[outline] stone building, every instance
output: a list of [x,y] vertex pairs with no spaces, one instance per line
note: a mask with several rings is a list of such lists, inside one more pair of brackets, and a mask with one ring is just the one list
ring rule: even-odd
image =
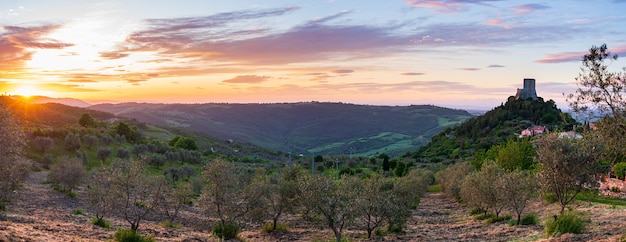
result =
[[537,100],[538,98],[536,93],[535,84],[535,79],[529,78],[525,78],[524,81],[524,88],[520,89],[518,87],[515,97],[516,100],[522,99],[522,100],[530,98],[533,100]]

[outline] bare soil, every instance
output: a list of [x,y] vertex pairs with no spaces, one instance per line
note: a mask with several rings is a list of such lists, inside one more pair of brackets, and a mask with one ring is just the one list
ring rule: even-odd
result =
[[[574,207],[590,220],[587,232],[578,235],[568,234],[555,238],[547,238],[544,234],[545,220],[550,219],[559,209],[556,204],[547,205],[540,201],[534,201],[527,207],[527,212],[537,212],[542,222],[538,225],[522,226],[510,226],[506,223],[486,224],[482,221],[477,221],[468,214],[468,209],[462,206],[442,193],[428,193],[421,201],[407,225],[405,232],[367,239],[364,231],[350,230],[344,231],[344,236],[353,241],[619,241],[626,230],[626,208],[580,202]],[[47,176],[47,171],[32,173],[11,204],[7,207],[8,211],[0,216],[0,241],[110,241],[117,228],[128,228],[128,224],[121,218],[110,218],[112,229],[106,229],[90,224],[93,217],[83,199],[79,199],[84,195],[85,187],[77,189],[78,198],[71,198],[60,192],[54,190],[47,184],[43,184]],[[160,225],[161,218],[153,217],[141,223],[140,233],[154,236],[157,241],[219,241],[210,236],[210,221],[203,219],[202,212],[192,207],[182,213],[178,223],[182,225],[178,228],[167,228]],[[259,227],[251,225],[245,227],[239,237],[246,241],[332,241],[333,236],[329,229],[294,216],[287,216],[284,222],[291,226],[288,232],[270,234],[259,232]],[[82,216],[73,213],[79,208],[85,212]]]

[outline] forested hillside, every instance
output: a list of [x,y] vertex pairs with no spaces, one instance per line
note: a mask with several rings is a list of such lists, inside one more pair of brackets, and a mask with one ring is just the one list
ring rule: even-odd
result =
[[154,104],[140,103],[106,104],[91,106],[92,109],[110,112],[118,115],[161,126],[174,127],[201,132],[218,137],[247,142],[270,149],[303,154],[347,154],[372,156],[384,153],[392,155],[403,154],[429,142],[431,137],[446,128],[460,124],[473,116],[465,111],[426,105],[398,106],[375,106],[334,103],[303,103],[257,104]]
[[537,100],[517,100],[513,97],[509,97],[507,102],[489,111],[483,115],[472,118],[458,126],[448,128],[433,137],[432,142],[413,153],[414,157],[425,159],[435,159],[435,161],[447,158],[453,158],[464,157],[472,155],[474,150],[483,149],[487,149],[494,145],[504,142],[509,139],[517,136],[525,129],[537,125],[544,126],[550,131],[570,131],[577,122],[568,113],[564,113],[558,108],[553,100],[545,101],[541,98]]

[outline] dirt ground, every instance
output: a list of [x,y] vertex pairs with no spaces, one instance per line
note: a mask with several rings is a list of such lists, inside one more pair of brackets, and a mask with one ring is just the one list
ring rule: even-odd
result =
[[[626,230],[626,208],[592,204],[585,202],[577,203],[575,209],[582,212],[590,221],[587,232],[579,235],[566,234],[556,238],[545,238],[544,233],[544,221],[551,218],[559,209],[555,204],[547,205],[539,201],[532,202],[526,211],[538,213],[542,221],[540,225],[510,227],[506,222],[486,225],[483,221],[475,221],[468,213],[468,209],[461,206],[442,193],[428,193],[422,200],[402,233],[367,239],[364,231],[347,230],[343,235],[352,241],[619,241]],[[116,228],[127,228],[128,224],[121,219],[109,219],[113,229],[106,229],[95,226],[89,223],[93,216],[88,210],[88,206],[80,199],[68,197],[43,183],[46,179],[47,171],[33,173],[12,203],[8,207],[8,211],[0,217],[0,241],[104,241],[111,240]],[[154,236],[157,241],[217,241],[216,237],[211,239],[209,229],[211,223],[200,218],[201,211],[188,210],[181,213],[180,228],[165,228],[159,224],[160,218],[150,218],[140,226],[140,233]],[[294,217],[287,217],[285,222],[291,227],[288,232],[272,234],[260,233],[258,227],[244,228],[239,237],[247,241],[328,241],[334,238],[330,230]],[[84,188],[79,188],[77,192],[79,198],[85,193]],[[86,213],[81,216],[73,213],[79,208]]]

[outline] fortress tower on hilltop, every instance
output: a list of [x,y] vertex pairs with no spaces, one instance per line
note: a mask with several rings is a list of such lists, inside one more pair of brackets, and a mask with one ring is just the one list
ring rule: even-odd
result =
[[535,79],[529,78],[525,78],[524,81],[524,87],[521,89],[518,88],[515,97],[516,100],[522,99],[522,100],[530,98],[532,98],[532,100],[537,100],[538,98],[536,93],[535,84]]

